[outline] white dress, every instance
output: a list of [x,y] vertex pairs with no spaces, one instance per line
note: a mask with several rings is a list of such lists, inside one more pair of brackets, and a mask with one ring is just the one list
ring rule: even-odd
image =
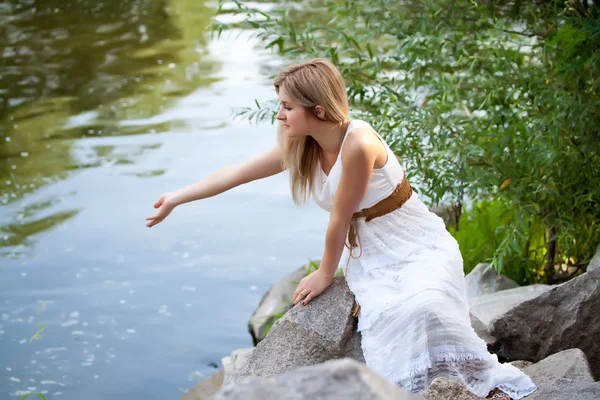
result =
[[[512,365],[499,363],[496,356],[489,353],[483,340],[479,338],[471,327],[465,288],[462,256],[457,243],[446,229],[443,220],[429,210],[414,193],[401,208],[368,222],[358,219],[357,227],[362,245],[362,254],[356,259],[352,258],[347,271],[347,282],[361,307],[358,319],[358,329],[362,335],[362,347],[367,366],[390,381],[414,393],[422,393],[436,377],[452,378],[465,386],[474,394],[485,397],[489,391],[497,387],[516,400],[535,392],[536,387],[528,376]],[[372,206],[390,195],[403,178],[404,170],[386,143],[388,160],[384,167],[373,171],[366,194],[356,211]],[[328,176],[318,164],[312,195],[318,205],[330,212],[341,175],[342,165],[341,151]],[[342,147],[349,131],[360,127],[368,127],[379,136],[368,123],[354,119],[348,127]],[[349,254],[345,247],[339,266],[345,267]],[[358,256],[359,249],[354,249],[354,256]]]

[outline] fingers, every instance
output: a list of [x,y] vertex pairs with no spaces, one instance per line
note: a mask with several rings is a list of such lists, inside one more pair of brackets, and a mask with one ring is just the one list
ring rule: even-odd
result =
[[303,302],[303,305],[305,305],[309,303],[315,296],[314,297],[314,292],[310,292],[306,297]]
[[151,227],[163,221],[163,220],[167,218],[165,217],[166,218],[154,216],[152,217],[148,217],[147,216],[146,221],[148,221],[146,224],[147,227]]
[[158,208],[163,204],[164,200],[163,196],[161,196],[154,204],[154,208]]
[[294,294],[294,298],[293,303],[294,306],[299,302],[305,297],[309,294],[309,291],[305,289],[297,288]]

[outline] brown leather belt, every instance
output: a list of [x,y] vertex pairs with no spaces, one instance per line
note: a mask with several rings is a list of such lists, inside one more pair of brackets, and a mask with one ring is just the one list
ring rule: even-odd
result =
[[[411,196],[413,191],[406,177],[406,171],[402,180],[388,197],[370,207],[354,213],[351,219],[346,246],[349,250],[349,254],[344,275],[347,277],[347,270],[351,258],[358,259],[362,254],[362,246],[356,223],[359,218],[364,218],[366,222],[389,213],[401,207]],[[353,316],[357,316],[360,309],[358,302],[353,312]],[[360,253],[356,256],[352,255],[353,249],[360,248]]]

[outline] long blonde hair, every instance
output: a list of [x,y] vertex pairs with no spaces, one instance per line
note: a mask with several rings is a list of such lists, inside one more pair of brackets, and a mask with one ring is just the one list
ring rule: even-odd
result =
[[[297,104],[312,112],[317,104],[325,109],[325,120],[340,124],[346,121],[349,112],[347,94],[343,78],[340,72],[334,64],[325,59],[317,58],[290,66],[281,71],[273,83],[278,94],[281,89]],[[278,143],[283,152],[283,168],[289,171],[292,196],[296,204],[303,204],[309,197],[313,186],[313,182],[321,149],[317,142],[310,136],[305,136],[298,138],[288,138],[280,121],[277,133]]]

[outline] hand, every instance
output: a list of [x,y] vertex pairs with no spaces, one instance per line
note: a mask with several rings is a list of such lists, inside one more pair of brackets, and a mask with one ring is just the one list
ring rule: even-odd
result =
[[321,268],[302,279],[294,293],[294,297],[293,304],[294,306],[304,298],[303,304],[307,304],[314,298],[321,294],[326,288],[330,286],[333,280],[333,277],[323,273]]
[[163,221],[172,211],[177,205],[176,201],[174,201],[174,193],[170,192],[161,195],[154,205],[154,208],[159,208],[155,215],[146,218],[146,226],[151,227]]

